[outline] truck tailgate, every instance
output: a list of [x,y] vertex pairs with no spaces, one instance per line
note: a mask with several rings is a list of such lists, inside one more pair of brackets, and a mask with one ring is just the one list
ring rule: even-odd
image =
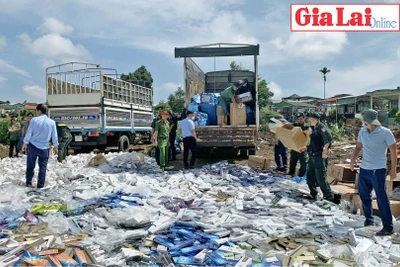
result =
[[197,143],[199,147],[216,147],[214,148],[222,147],[245,148],[255,148],[257,139],[257,134],[256,127],[238,126],[205,126],[203,127],[196,127],[196,134],[201,141]]

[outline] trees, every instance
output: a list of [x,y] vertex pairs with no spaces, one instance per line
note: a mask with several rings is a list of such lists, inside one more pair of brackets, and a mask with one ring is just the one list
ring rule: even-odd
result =
[[326,75],[331,72],[331,70],[325,67],[319,70],[319,73],[320,71],[323,75],[324,83],[324,99],[326,99],[325,89],[326,79]]
[[172,112],[181,114],[185,106],[184,93],[182,87],[178,87],[174,94],[170,94],[168,98],[168,103],[171,108]]
[[230,66],[230,70],[235,70],[246,71],[250,71],[249,69],[245,69],[242,64],[242,63],[237,64],[236,61],[231,61]]
[[122,73],[120,78],[122,79],[120,80],[135,82],[137,81],[139,85],[151,86],[152,82],[153,84],[153,79],[151,74],[146,68],[143,64],[142,66],[137,69],[136,71],[132,72],[130,72],[127,74]]

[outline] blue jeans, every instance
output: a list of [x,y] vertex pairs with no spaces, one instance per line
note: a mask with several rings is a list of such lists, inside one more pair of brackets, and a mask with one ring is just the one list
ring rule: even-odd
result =
[[385,230],[392,231],[393,229],[393,223],[392,212],[390,202],[386,192],[386,169],[366,170],[361,168],[359,174],[358,189],[360,197],[362,201],[362,205],[364,213],[366,219],[366,223],[373,223],[374,221],[373,217],[372,202],[372,188],[375,191],[380,215]]
[[222,116],[227,116],[229,112],[230,107],[230,103],[226,103],[221,100],[219,103],[220,107],[221,105],[222,112]]
[[41,188],[44,187],[45,183],[47,165],[49,157],[49,149],[40,149],[35,146],[31,144],[28,145],[27,155],[27,159],[26,180],[26,185],[28,186],[32,185],[32,179],[34,175],[34,171],[36,163],[37,158],[38,159],[39,171],[37,186],[37,188]]

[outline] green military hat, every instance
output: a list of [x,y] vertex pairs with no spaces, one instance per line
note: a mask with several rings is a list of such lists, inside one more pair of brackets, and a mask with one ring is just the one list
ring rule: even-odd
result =
[[317,113],[313,112],[312,112],[308,114],[308,117],[311,118],[318,119],[319,120],[321,116]]

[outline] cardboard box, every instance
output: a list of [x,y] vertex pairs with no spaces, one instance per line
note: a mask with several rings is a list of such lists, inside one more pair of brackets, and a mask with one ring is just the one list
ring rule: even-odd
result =
[[252,156],[249,156],[248,164],[250,167],[259,168],[263,170],[265,170],[269,168],[270,162],[271,160],[261,156],[256,156],[250,155]]
[[351,170],[349,164],[334,164],[330,171],[330,175],[327,176],[331,176],[340,181],[351,182],[355,182],[357,173],[356,170],[358,169],[354,169],[354,171]]
[[106,158],[105,158],[103,154],[97,154],[95,157],[91,158],[89,162],[88,163],[89,166],[99,166],[104,164],[108,164],[108,162]]
[[299,152],[300,149],[306,147],[308,143],[308,136],[307,132],[309,131],[303,132],[300,127],[293,127],[292,125],[288,124],[277,123],[273,128],[273,132],[275,132],[280,141],[283,143],[286,148],[294,150]]
[[246,125],[246,106],[242,104],[240,108],[239,109],[238,104],[232,103],[230,106],[230,125]]
[[356,125],[356,119],[346,119],[346,125]]
[[222,109],[220,105],[217,105],[217,116],[222,116]]
[[[392,212],[393,216],[397,218],[398,217],[400,216],[400,201],[392,200],[390,200],[391,208],[392,208]],[[372,204],[374,212],[375,211],[379,211],[378,204],[377,205],[377,200],[373,200]]]
[[221,126],[225,124],[225,125],[227,124],[226,117],[222,115],[222,109],[220,105],[217,105],[217,125]]

